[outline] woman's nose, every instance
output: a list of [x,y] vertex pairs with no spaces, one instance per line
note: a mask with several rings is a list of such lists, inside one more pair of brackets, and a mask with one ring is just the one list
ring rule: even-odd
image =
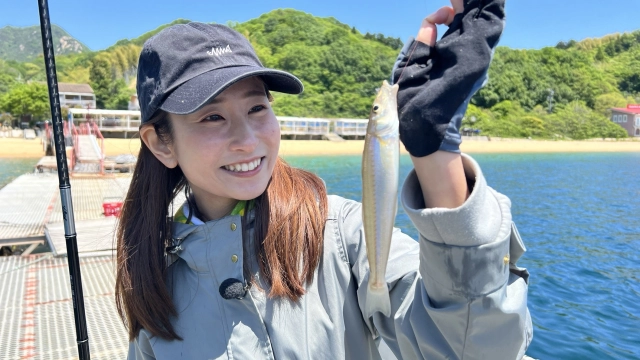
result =
[[232,129],[232,140],[230,146],[231,150],[237,151],[241,151],[250,152],[254,150],[258,144],[259,140],[257,134],[258,129],[251,126],[251,120],[247,118],[243,118],[243,119],[233,122]]

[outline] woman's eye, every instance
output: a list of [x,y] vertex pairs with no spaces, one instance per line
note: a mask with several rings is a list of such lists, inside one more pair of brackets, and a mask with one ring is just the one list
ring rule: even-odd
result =
[[252,107],[249,112],[249,113],[258,112],[267,108],[263,105],[258,105],[253,107]]
[[223,119],[220,115],[214,114],[210,115],[209,115],[203,118],[202,121],[218,121]]

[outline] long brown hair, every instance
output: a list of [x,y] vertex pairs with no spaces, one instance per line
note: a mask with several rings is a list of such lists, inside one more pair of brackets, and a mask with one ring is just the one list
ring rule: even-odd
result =
[[[124,202],[117,231],[117,267],[115,292],[117,309],[123,321],[128,328],[130,340],[136,339],[142,327],[152,334],[168,340],[181,339],[172,327],[171,320],[177,313],[165,281],[167,266],[164,249],[172,242],[172,220],[168,210],[170,203],[188,184],[179,166],[173,169],[166,168],[141,141],[141,148],[130,186]],[[296,301],[305,293],[305,286],[311,282],[323,251],[323,233],[328,210],[326,191],[323,181],[312,173],[292,167],[279,158],[266,191],[254,201],[254,234],[261,275],[270,287],[269,296]],[[165,113],[160,113],[151,121],[161,141],[169,144],[172,140],[172,126]],[[242,225],[246,226],[247,222],[243,217]]]

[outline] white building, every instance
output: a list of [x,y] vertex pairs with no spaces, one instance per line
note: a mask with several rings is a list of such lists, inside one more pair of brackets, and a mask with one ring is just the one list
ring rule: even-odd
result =
[[85,109],[89,108],[94,109],[96,108],[96,101],[94,92],[89,84],[59,83],[58,84],[60,107],[75,108],[79,107]]

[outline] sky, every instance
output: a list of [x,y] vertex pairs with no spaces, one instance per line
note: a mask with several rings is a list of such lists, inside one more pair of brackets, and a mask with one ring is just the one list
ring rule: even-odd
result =
[[[416,34],[423,18],[442,6],[450,4],[447,0],[372,0],[368,1],[352,0],[176,0],[50,0],[49,5],[51,22],[60,26],[94,51],[104,49],[121,39],[133,38],[179,18],[195,21],[225,23],[229,21],[245,22],[277,8],[290,8],[306,12],[318,17],[333,17],[341,22],[354,27],[361,32],[381,33],[387,36],[398,37],[403,41]],[[522,49],[537,49],[548,46],[555,46],[559,41],[580,40],[591,37],[601,37],[608,34],[640,30],[640,0],[506,0],[507,23],[499,45]],[[38,0],[0,0],[0,28],[6,26],[23,27],[39,24]],[[445,31],[441,26],[440,33]]]

